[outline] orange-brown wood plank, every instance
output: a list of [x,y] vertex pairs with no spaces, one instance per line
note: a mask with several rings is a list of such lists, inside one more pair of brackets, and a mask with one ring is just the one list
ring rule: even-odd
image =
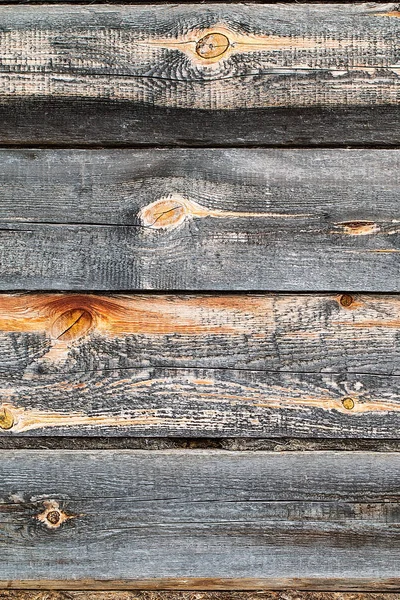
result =
[[88,435],[221,436],[266,437],[270,436],[392,438],[397,437],[400,421],[400,380],[399,355],[400,300],[395,296],[335,294],[317,295],[264,294],[174,295],[31,294],[0,294],[0,391],[1,397],[0,430],[3,435]]

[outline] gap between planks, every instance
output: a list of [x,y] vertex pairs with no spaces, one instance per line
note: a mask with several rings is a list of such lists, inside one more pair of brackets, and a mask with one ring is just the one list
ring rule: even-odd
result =
[[318,439],[286,438],[261,439],[243,438],[158,438],[142,437],[144,438],[126,437],[117,438],[111,437],[59,437],[45,436],[27,437],[0,437],[0,450],[55,450],[59,449],[72,450],[143,450],[148,451],[171,450],[184,450],[188,452],[201,449],[217,451],[221,450],[235,452],[251,451],[280,452],[313,452],[318,451],[377,452],[400,452],[400,439]]

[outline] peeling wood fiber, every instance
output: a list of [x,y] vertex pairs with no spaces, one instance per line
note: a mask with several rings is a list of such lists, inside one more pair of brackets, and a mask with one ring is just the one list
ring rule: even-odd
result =
[[[287,112],[275,123],[276,109],[301,110],[295,138],[301,143],[306,135],[314,137],[303,118],[319,123],[315,109],[330,109],[323,115],[326,135],[344,144],[343,135],[365,140],[381,138],[383,142],[398,143],[400,132],[396,111],[400,96],[398,42],[400,27],[396,4],[295,4],[245,5],[241,4],[86,6],[0,6],[0,98],[0,142],[33,141],[36,129],[40,140],[82,142],[102,143],[106,140],[122,143],[188,143],[212,145],[219,138],[220,143],[235,143],[246,138],[248,143],[271,143],[271,137],[288,144],[290,133],[284,133],[292,116]],[[110,116],[119,111],[114,131],[97,111],[108,110]],[[197,127],[203,119],[208,125],[202,133]],[[40,113],[40,129],[31,111]],[[173,129],[163,122],[166,116],[173,124]],[[154,127],[154,120],[160,120],[161,129]],[[375,120],[369,110],[377,107]],[[17,105],[18,119],[13,119]],[[57,117],[48,115],[56,109]],[[352,115],[346,118],[348,108]]]
[[336,294],[328,295],[245,294],[241,295],[146,295],[36,294],[0,294],[0,434],[67,435],[120,435],[200,437],[248,436],[253,437],[326,437],[397,438],[400,421],[400,384],[398,332],[400,325],[400,301],[397,296]]
[[2,164],[0,218],[0,289],[106,290],[219,290],[337,291],[341,290],[391,292],[400,291],[399,151],[369,150],[260,150],[253,149],[105,150],[4,150],[0,151]]

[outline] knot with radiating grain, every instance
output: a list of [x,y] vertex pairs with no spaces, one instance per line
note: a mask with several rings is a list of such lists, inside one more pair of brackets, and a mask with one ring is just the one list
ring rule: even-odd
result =
[[75,515],[69,515],[64,512],[57,501],[52,500],[43,502],[44,508],[43,512],[42,512],[36,516],[36,519],[50,529],[58,529],[62,524],[71,519],[75,518]]
[[290,214],[267,212],[262,212],[258,213],[254,212],[231,211],[218,209],[210,209],[200,204],[181,195],[177,194],[161,198],[144,207],[139,211],[138,216],[139,221],[142,226],[150,229],[171,230],[175,229],[184,223],[186,219],[211,217],[218,218],[299,218],[311,216],[308,214]]
[[53,338],[59,340],[69,342],[80,338],[87,334],[91,327],[93,320],[92,316],[88,310],[79,308],[74,308],[69,310],[68,310],[62,314],[54,321],[51,332]]

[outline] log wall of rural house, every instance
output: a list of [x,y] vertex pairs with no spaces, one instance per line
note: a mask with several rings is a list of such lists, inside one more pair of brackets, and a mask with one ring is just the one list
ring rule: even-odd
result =
[[400,600],[400,5],[395,3],[263,2],[155,3],[0,0],[0,600]]

